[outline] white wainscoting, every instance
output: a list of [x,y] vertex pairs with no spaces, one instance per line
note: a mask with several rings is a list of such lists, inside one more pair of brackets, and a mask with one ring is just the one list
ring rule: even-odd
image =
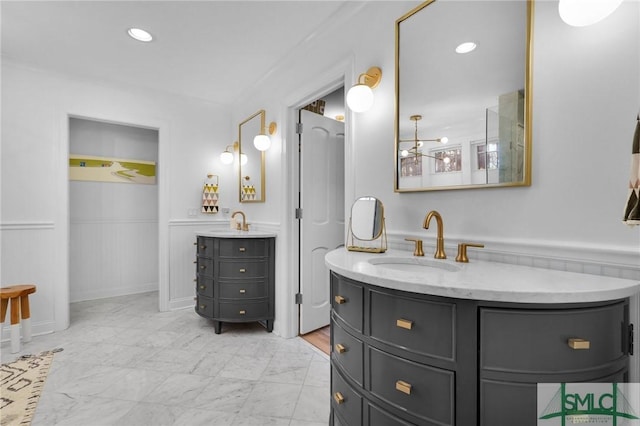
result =
[[[0,238],[2,246],[1,286],[7,286],[19,284],[36,284],[36,292],[29,297],[32,331],[33,335],[53,332],[55,326],[54,306],[52,302],[56,297],[54,290],[56,282],[59,278],[55,250],[55,227],[53,222],[26,222],[5,222],[0,225]],[[9,339],[10,331],[9,313],[3,327],[0,339],[4,341]]]
[[158,290],[159,261],[158,256],[158,219],[110,218],[108,219],[73,219],[70,223],[70,263],[69,267],[70,285],[70,302],[98,299]]

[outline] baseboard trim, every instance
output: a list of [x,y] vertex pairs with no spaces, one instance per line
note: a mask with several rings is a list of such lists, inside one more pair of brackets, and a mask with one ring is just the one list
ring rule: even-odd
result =
[[180,310],[190,308],[195,308],[195,296],[191,296],[193,297],[189,297],[171,300],[169,304],[169,310],[173,311],[174,310]]
[[71,303],[115,297],[158,291],[159,284],[156,282],[152,283],[148,283],[143,285],[132,287],[123,287],[113,288],[97,291],[85,291],[75,294],[70,294],[70,303]]

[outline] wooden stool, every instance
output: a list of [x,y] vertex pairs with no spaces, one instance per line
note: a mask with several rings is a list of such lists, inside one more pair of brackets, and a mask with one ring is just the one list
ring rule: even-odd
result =
[[22,321],[23,340],[28,343],[31,339],[31,335],[30,312],[28,296],[36,291],[36,286],[29,284],[27,285],[18,285],[0,288],[1,314],[1,323],[4,323],[5,319],[9,300],[11,300],[11,352],[15,353],[20,351],[20,317]]

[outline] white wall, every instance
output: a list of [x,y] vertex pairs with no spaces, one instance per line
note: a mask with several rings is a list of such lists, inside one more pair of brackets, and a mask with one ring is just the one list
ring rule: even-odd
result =
[[[69,232],[68,165],[68,115],[159,129],[158,189],[159,193],[158,230],[160,244],[158,252],[161,307],[167,309],[193,305],[194,287],[193,283],[194,231],[223,218],[219,216],[189,215],[189,210],[199,210],[202,184],[208,171],[220,175],[221,205],[236,201],[236,179],[233,170],[221,165],[218,155],[232,139],[229,113],[226,108],[197,100],[85,80],[77,77],[57,75],[2,61],[2,141],[1,182],[2,207],[0,225],[2,241],[1,285],[30,282],[37,284],[37,292],[32,299],[32,314],[34,333],[64,329],[68,324],[69,283],[68,256]],[[184,267],[188,257],[191,268]]]

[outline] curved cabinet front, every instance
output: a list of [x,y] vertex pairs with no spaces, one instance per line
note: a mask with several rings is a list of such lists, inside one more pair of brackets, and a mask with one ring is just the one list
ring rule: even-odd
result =
[[223,322],[248,322],[259,321],[265,324],[267,331],[271,332],[273,328],[275,296],[275,238],[227,238],[198,236],[196,259],[196,312],[203,317],[213,320],[216,334],[220,334]]
[[[628,378],[629,350],[628,332],[629,328],[628,299],[576,304],[522,304],[456,299],[399,291],[352,280],[331,272],[331,353],[332,425],[430,425],[487,426],[508,425],[537,426],[537,383],[584,382],[625,382]],[[589,342],[589,349],[584,349],[585,342]]]

